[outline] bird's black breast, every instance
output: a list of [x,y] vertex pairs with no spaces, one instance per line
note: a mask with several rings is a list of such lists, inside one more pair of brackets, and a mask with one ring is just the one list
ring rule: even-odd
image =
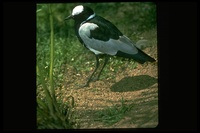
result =
[[90,31],[90,36],[88,37],[93,38],[98,40],[107,41],[110,39],[119,39],[119,35],[120,36],[124,35],[119,31],[117,27],[115,26],[109,21],[99,16],[95,16],[94,18],[86,22],[91,23],[93,23],[97,25],[98,27],[93,30]]
[[76,23],[75,21],[75,28],[74,26],[75,30],[75,33],[79,41],[85,46],[85,43],[84,45],[83,41],[80,36],[78,32],[80,27],[80,23]]

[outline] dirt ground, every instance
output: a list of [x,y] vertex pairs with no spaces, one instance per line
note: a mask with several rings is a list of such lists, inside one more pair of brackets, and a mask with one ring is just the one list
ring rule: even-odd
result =
[[[100,128],[155,128],[158,124],[158,65],[157,61],[154,63],[146,63],[142,65],[138,63],[136,68],[130,68],[129,65],[131,64],[124,63],[124,69],[119,71],[111,78],[101,78],[99,81],[91,82],[89,87],[78,89],[77,84],[83,84],[87,79],[90,74],[84,72],[80,74],[76,72],[72,66],[67,66],[66,76],[67,75],[65,84],[61,90],[57,90],[57,94],[62,94],[63,101],[66,101],[68,96],[73,96],[75,101],[75,112],[79,119],[78,121],[81,129]],[[116,123],[109,125],[98,120],[98,112],[102,111],[110,107],[116,107],[121,105],[122,97],[126,106],[127,107],[131,107],[124,114]],[[157,47],[153,46],[142,51],[144,51],[157,60]],[[108,63],[106,67],[109,67],[109,63]],[[94,59],[95,62],[95,56]]]

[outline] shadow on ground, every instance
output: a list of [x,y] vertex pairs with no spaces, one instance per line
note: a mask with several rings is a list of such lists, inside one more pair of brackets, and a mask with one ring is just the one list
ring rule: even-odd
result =
[[139,75],[141,76],[127,77],[123,78],[123,79],[111,86],[111,91],[116,92],[121,92],[134,91],[143,89],[147,88],[156,83],[157,83],[157,79],[153,77],[151,77],[147,75]]

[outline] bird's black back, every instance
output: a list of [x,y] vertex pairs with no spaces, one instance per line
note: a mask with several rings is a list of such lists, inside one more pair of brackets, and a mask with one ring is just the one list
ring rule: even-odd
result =
[[123,35],[115,25],[114,25],[109,21],[100,16],[95,16],[95,17],[87,22],[92,23],[99,25],[98,26],[100,27],[95,29],[96,30],[91,31],[91,38],[92,38],[104,41],[108,41],[110,39],[116,39],[116,40],[120,38],[118,37]]
[[[118,39],[120,38],[118,37],[123,35],[115,25],[114,25],[109,21],[105,19],[100,16],[98,16],[96,15],[95,17],[81,24],[88,23],[93,23],[99,26],[100,27],[93,30],[91,30],[90,38],[93,38],[98,40],[107,41],[110,39]],[[80,24],[82,23],[75,23],[75,32],[80,42],[83,43],[83,42],[78,33],[78,31],[81,25]]]

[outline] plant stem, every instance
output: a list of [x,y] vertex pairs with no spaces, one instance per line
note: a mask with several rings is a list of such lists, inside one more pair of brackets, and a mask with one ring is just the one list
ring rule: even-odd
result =
[[55,99],[55,93],[53,79],[53,65],[54,61],[53,63],[54,59],[53,61],[54,57],[54,35],[53,22],[53,18],[52,13],[51,6],[49,3],[48,8],[49,6],[49,10],[50,18],[49,16],[50,20],[50,27],[51,31],[50,36],[50,70],[49,74],[50,78],[49,76],[50,80],[50,85],[51,95],[54,101]]

